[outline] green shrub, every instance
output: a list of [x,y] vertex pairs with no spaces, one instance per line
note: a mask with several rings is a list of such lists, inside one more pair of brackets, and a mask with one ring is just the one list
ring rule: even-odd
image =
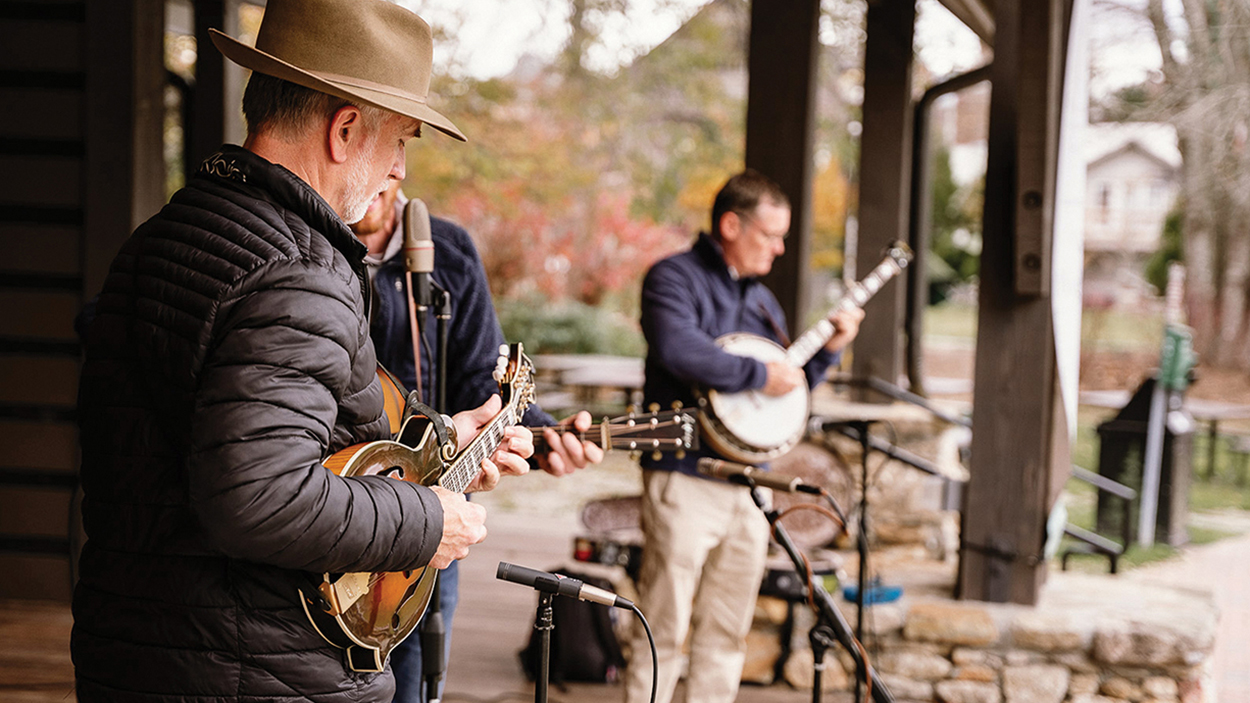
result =
[[645,352],[645,343],[636,322],[618,313],[593,307],[577,302],[553,303],[541,300],[530,299],[526,300],[501,301],[497,306],[500,322],[507,341],[522,341],[528,354],[605,354],[625,356],[642,356]]

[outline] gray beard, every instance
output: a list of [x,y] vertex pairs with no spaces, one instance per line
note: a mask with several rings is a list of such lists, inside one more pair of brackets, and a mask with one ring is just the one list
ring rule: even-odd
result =
[[366,149],[361,151],[361,156],[352,162],[349,167],[348,189],[343,200],[343,221],[350,226],[362,220],[375,196],[385,188],[385,180],[379,185],[372,187],[369,183],[370,162],[364,154],[373,152],[372,143]]

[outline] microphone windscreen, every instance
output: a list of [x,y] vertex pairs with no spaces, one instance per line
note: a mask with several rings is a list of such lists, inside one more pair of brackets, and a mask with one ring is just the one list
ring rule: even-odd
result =
[[413,273],[432,273],[434,266],[434,248],[431,235],[429,212],[422,200],[414,198],[408,201],[404,210],[404,256],[406,270]]

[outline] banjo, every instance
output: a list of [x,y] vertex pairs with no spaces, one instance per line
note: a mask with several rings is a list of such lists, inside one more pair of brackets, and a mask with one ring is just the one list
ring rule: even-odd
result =
[[[700,409],[699,423],[708,446],[730,460],[748,464],[762,463],[783,455],[799,443],[806,432],[809,413],[809,390],[806,384],[801,384],[783,396],[769,396],[756,389],[726,394],[712,389],[695,389]],[[745,333],[733,333],[716,338],[716,344],[726,352],[767,362],[782,361],[795,368],[801,368],[831,339],[836,330],[827,317],[841,311],[861,307],[887,282],[906,267],[913,255],[907,244],[897,242],[889,248],[884,259],[864,279],[852,285],[846,294],[825,318],[807,330],[786,349],[762,336]]]

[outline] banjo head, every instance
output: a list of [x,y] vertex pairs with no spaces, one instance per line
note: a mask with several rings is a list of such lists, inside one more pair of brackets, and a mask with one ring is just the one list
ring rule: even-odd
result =
[[[705,407],[710,411],[700,414],[708,441],[718,452],[733,460],[748,463],[759,463],[783,454],[795,445],[805,433],[809,410],[809,392],[806,385],[802,384],[783,396],[768,396],[756,389],[734,393],[722,393],[712,390],[705,391]],[[717,344],[728,353],[756,359],[762,362],[785,361],[786,350],[770,340],[754,335],[739,333],[717,338]]]
[[766,338],[751,334],[743,333],[733,333],[716,338],[716,343],[721,349],[731,354],[752,358],[762,362],[784,361],[786,354],[786,350],[778,344]]

